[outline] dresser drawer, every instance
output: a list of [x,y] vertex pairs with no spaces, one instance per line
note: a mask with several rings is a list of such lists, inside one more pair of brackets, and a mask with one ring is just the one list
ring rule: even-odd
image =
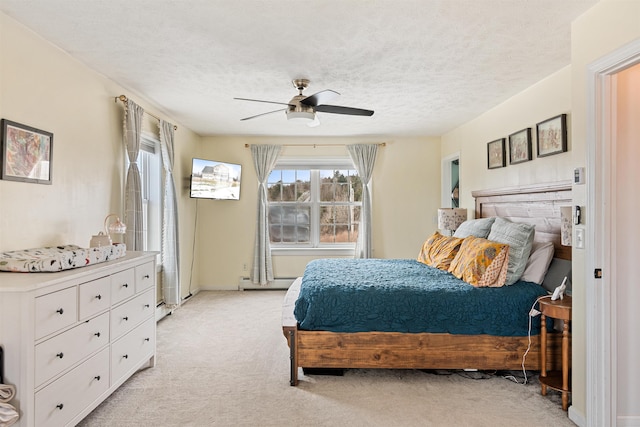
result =
[[111,281],[110,277],[105,277],[79,285],[79,320],[84,320],[110,307],[111,303],[110,295]]
[[35,425],[51,427],[64,426],[80,412],[109,389],[109,349],[108,347],[74,369],[64,376],[52,383],[35,394]]
[[77,319],[77,300],[76,287],[72,287],[61,290],[35,298],[35,339],[41,338],[75,323]]
[[153,315],[155,310],[155,289],[150,289],[145,292],[124,303],[119,306],[112,309],[111,316],[111,334],[113,340],[120,336],[131,330],[143,320],[148,317]]
[[109,343],[109,312],[82,323],[69,330],[39,344],[35,348],[35,383],[36,387],[73,365],[92,353]]
[[111,303],[115,304],[135,294],[135,272],[134,267],[126,270],[116,273],[111,276]]
[[155,354],[155,330],[156,326],[155,322],[155,318],[152,317],[112,344],[111,355],[111,383],[115,384],[118,380],[141,362],[149,358]]
[[141,291],[150,287],[155,283],[155,262],[149,262],[135,267],[136,283],[136,292],[141,292]]

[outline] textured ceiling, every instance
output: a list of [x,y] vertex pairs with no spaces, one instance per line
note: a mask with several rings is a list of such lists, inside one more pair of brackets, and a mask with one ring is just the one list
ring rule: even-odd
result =
[[[570,23],[598,0],[309,0],[119,0],[99,1],[77,0],[0,0],[0,10],[20,22],[82,62],[131,91],[128,95],[143,94],[158,110],[201,135],[238,134],[242,135],[337,136],[364,135],[440,135],[475,117],[570,63]],[[276,105],[239,101],[234,96],[287,103],[297,93],[290,80],[303,77],[312,80],[307,95],[329,88],[342,94],[332,104],[376,110],[372,118],[318,113],[322,125],[312,128],[287,120],[284,111],[245,121],[239,119],[280,108]]]

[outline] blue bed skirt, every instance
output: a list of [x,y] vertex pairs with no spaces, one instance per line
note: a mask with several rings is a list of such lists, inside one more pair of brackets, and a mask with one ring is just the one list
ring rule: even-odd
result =
[[[446,272],[409,259],[321,259],[310,262],[305,270],[294,312],[300,329],[340,332],[367,332],[371,331],[417,333],[425,332],[473,335],[482,334],[501,336],[526,336],[529,332],[529,312],[537,298],[547,293],[539,284],[519,281],[512,285],[499,288],[476,288]],[[534,317],[531,323],[531,335],[539,334],[540,329],[540,317]]]

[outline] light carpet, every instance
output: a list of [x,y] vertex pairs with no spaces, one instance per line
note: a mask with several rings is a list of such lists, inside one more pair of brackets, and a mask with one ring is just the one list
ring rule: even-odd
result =
[[[427,426],[574,426],[560,406],[560,395],[553,391],[542,397],[537,376],[530,372],[529,384],[521,385],[498,374],[451,371],[426,372],[415,370],[348,370],[344,376],[301,375],[298,387],[289,386],[289,351],[280,325],[283,291],[210,291],[198,293],[173,314],[158,322],[156,367],[138,372],[111,396],[82,421],[81,426]],[[521,381],[522,372],[511,372]]]

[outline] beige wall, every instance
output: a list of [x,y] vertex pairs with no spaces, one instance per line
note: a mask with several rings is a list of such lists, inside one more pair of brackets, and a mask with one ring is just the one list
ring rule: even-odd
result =
[[[483,114],[477,118],[442,136],[442,156],[445,157],[455,152],[460,152],[460,186],[461,206],[473,210],[474,202],[470,192],[474,190],[496,188],[571,179],[572,170],[572,154],[574,139],[569,131],[569,152],[536,159],[536,123],[563,113],[568,113],[568,127],[571,123],[571,74],[570,67],[566,67],[519,94]],[[532,139],[534,159],[528,162],[512,165],[497,169],[487,170],[487,143],[500,138],[505,138],[508,147],[508,135],[528,127],[532,128]]]
[[[52,157],[52,185],[44,185],[0,180],[0,251],[16,250],[50,245],[73,244],[86,247],[92,235],[102,230],[105,216],[110,212],[123,214],[124,154],[122,139],[122,102],[114,103],[114,97],[124,93],[155,114],[160,115],[144,98],[128,91],[90,69],[0,12],[0,117],[54,133]],[[199,137],[177,123],[179,128],[176,134],[175,173],[177,177],[188,176],[192,153],[198,149]],[[188,193],[178,189],[181,220],[179,231],[187,247],[194,231],[190,219],[195,212],[189,203]],[[189,281],[190,251],[183,251],[181,260],[183,288]],[[154,132],[158,128],[147,121],[145,126]]]
[[[373,244],[374,256],[380,258],[415,258],[423,241],[436,227],[433,218],[439,205],[440,191],[440,175],[439,138],[387,138],[375,137],[312,139],[237,137],[209,137],[203,139],[201,155],[206,158],[243,164],[240,202],[207,200],[191,201],[198,204],[197,263],[197,283],[204,289],[237,289],[239,277],[249,275],[249,271],[242,270],[244,265],[251,269],[255,234],[255,219],[257,188],[257,181],[250,152],[243,144],[309,144],[309,147],[284,147],[281,157],[326,157],[349,156],[345,147],[313,147],[313,144],[342,144],[386,142],[386,146],[379,149],[373,176],[372,194],[373,204]],[[301,275],[307,262],[314,258],[307,256],[273,256],[274,276],[279,277],[296,277]]]
[[[640,37],[640,2],[625,0],[603,0],[573,22],[572,30],[572,94],[573,116],[572,130],[575,141],[583,141],[576,145],[572,154],[575,166],[587,166],[587,149],[585,141],[587,140],[587,69],[590,64]],[[586,279],[586,270],[585,251],[573,249],[573,334],[572,338],[573,352],[573,389],[572,401],[575,410],[583,416],[587,410],[586,395],[586,350],[587,340],[585,328],[585,321],[587,314],[584,284]],[[574,203],[585,207],[585,220],[589,221],[590,210],[587,204],[587,186],[575,186],[573,191]]]

